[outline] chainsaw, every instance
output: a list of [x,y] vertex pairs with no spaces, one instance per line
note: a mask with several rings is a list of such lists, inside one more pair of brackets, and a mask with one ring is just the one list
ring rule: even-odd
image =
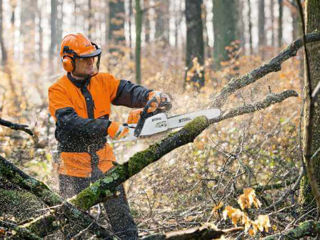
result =
[[[151,104],[155,101],[152,99],[147,102],[147,103],[143,109],[139,109],[132,111],[129,115],[127,123],[123,125],[129,127],[129,133],[126,137],[116,141],[111,142],[118,142],[131,141],[136,140],[140,138],[148,137],[174,129],[183,127],[188,123],[197,117],[201,116],[205,116],[209,120],[211,120],[220,117],[221,111],[215,108],[211,109],[201,110],[189,113],[179,115],[171,116],[167,117],[167,111],[171,109],[171,103],[164,103],[165,105],[160,104],[159,108],[155,111],[151,112],[147,111],[151,108]],[[162,110],[161,108],[165,109],[167,110]]]

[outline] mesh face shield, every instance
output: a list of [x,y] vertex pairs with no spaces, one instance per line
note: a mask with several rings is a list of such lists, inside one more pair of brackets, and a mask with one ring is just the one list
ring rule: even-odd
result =
[[99,72],[100,59],[101,55],[101,49],[95,44],[91,42],[91,46],[92,48],[86,53],[78,54],[74,51],[70,49],[68,49],[68,53],[73,55],[71,58],[73,67],[72,74],[78,77],[85,78],[91,77],[95,75]]
[[91,77],[95,75],[99,72],[100,61],[101,55],[101,50],[96,44],[92,43],[96,50],[90,53],[86,54],[77,55],[74,57],[78,59],[77,73],[79,73],[87,76],[88,78],[89,76]]
[[75,70],[74,71],[78,76],[89,77],[91,77],[95,75],[99,72],[100,59],[101,55],[99,53],[99,55],[87,57],[88,56],[80,56],[76,57],[77,61]]

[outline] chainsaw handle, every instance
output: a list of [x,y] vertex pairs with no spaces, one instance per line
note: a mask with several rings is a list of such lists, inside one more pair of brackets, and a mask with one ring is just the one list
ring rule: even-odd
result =
[[159,112],[163,112],[159,109],[158,109],[153,112],[148,113],[149,108],[150,108],[152,103],[157,102],[157,100],[154,96],[154,98],[150,99],[144,107],[140,115],[139,121],[138,122],[134,131],[134,135],[135,137],[139,137],[140,135],[145,122],[145,121],[147,118],[159,113]]

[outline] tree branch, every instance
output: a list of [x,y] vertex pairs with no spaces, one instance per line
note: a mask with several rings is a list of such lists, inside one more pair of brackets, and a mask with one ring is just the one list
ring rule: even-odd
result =
[[226,119],[264,109],[276,103],[279,103],[288,98],[294,96],[298,96],[297,92],[292,90],[288,90],[278,94],[270,94],[262,101],[241,107],[235,108],[225,112],[223,112],[219,118],[213,119],[209,123],[205,117],[199,117],[189,123],[179,131],[174,133],[169,134],[169,136],[161,141],[150,146],[145,150],[135,154],[124,164],[115,166],[112,170],[107,172],[103,178],[92,184],[70,200],[71,203],[83,210],[87,210],[92,206],[110,197],[112,197],[115,191],[116,187],[143,169],[150,164],[157,161],[166,154],[179,147],[191,142],[204,130],[211,124],[219,122]]
[[245,114],[250,113],[264,109],[276,103],[279,103],[286,99],[290,97],[297,97],[298,95],[297,91],[291,90],[287,90],[279,94],[277,94],[273,93],[266,96],[266,98],[262,101],[257,102],[240,107],[235,108],[222,112],[221,116],[219,118],[211,119],[210,124],[222,121],[223,120],[235,117],[241,115]]
[[[38,236],[30,232],[28,229],[20,227],[18,225],[11,223],[0,220],[0,226],[7,229],[14,230],[16,233],[11,236],[15,238],[13,239],[17,239],[34,240],[40,240],[42,239]],[[10,236],[9,238],[11,238]]]
[[284,233],[272,235],[265,238],[262,240],[273,240],[280,239],[285,240],[300,239],[307,236],[311,236],[314,237],[320,234],[320,223],[315,221],[307,221],[300,224],[300,225]]
[[[297,52],[303,45],[303,39],[299,38],[293,42],[286,48],[280,52],[280,54],[270,60],[269,62],[258,67],[247,74],[237,78],[232,78],[228,84],[215,96],[213,98],[213,102],[212,106],[215,107],[221,108],[224,104],[229,96],[238,90],[253,83],[257,80],[265,76],[271,72],[276,72],[281,70],[281,64],[290,58],[296,56]],[[319,32],[306,35],[306,43],[308,43],[320,41],[320,33]]]
[[[43,183],[31,177],[16,167],[11,163],[2,157],[0,155],[0,175],[4,177],[8,180],[22,188],[32,193],[50,207],[55,207],[51,209],[52,211],[33,220],[23,225],[23,227],[30,230],[34,233],[42,237],[51,232],[60,226],[53,226],[55,221],[55,216],[62,216],[71,220],[75,222],[83,229],[91,225],[90,230],[96,234],[106,237],[110,237],[112,235],[107,230],[95,222],[95,221],[92,217],[85,213],[80,211],[70,203],[66,202],[58,195],[52,191]],[[46,223],[45,225],[42,223]]]
[[243,227],[239,227],[228,229],[222,230],[218,229],[215,227],[207,224],[200,227],[196,227],[184,230],[170,232],[165,234],[157,234],[145,237],[143,240],[191,240],[195,239],[202,240],[207,240],[220,238],[223,235],[230,233],[238,232],[243,230]]
[[[230,118],[248,113],[254,112],[268,107],[273,104],[281,102],[289,97],[298,95],[295,91],[289,90],[278,94],[271,94],[267,96],[265,100],[241,107],[235,108],[222,113],[220,117],[209,122],[205,117],[199,117],[192,121],[179,131],[171,134],[166,138],[143,151],[135,154],[124,164],[115,166],[112,170],[107,172],[103,178],[92,184],[74,197],[68,200],[70,202],[64,202],[60,196],[54,193],[44,184],[29,176],[20,170],[0,156],[0,173],[8,179],[23,188],[31,192],[43,201],[50,206],[61,205],[56,207],[54,213],[49,213],[27,224],[28,229],[33,229],[33,231],[41,233],[40,237],[44,234],[42,230],[39,226],[43,225],[41,222],[45,221],[49,227],[55,219],[51,216],[61,212],[67,217],[79,221],[84,228],[93,222],[94,220],[84,213],[76,209],[71,203],[80,209],[86,211],[92,206],[113,196],[116,191],[116,187],[137,173],[150,164],[158,160],[164,155],[177,148],[191,142],[204,130],[211,124]],[[104,230],[98,224],[93,224],[92,229]]]
[[23,125],[10,122],[0,118],[0,125],[2,125],[10,128],[14,130],[20,130],[25,132],[31,136],[33,136],[33,132],[29,129],[28,125]]

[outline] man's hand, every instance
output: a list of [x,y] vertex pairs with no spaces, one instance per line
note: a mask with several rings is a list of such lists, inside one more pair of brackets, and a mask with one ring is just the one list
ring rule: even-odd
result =
[[128,127],[121,124],[117,122],[111,122],[107,130],[109,136],[114,140],[118,140],[122,138],[125,138],[129,133],[129,129]]
[[172,106],[170,97],[166,94],[158,91],[151,91],[148,96],[148,100],[154,99],[154,102],[152,102],[150,107],[148,110],[149,114],[151,112],[153,112],[158,109],[164,110],[166,111],[170,110]]

